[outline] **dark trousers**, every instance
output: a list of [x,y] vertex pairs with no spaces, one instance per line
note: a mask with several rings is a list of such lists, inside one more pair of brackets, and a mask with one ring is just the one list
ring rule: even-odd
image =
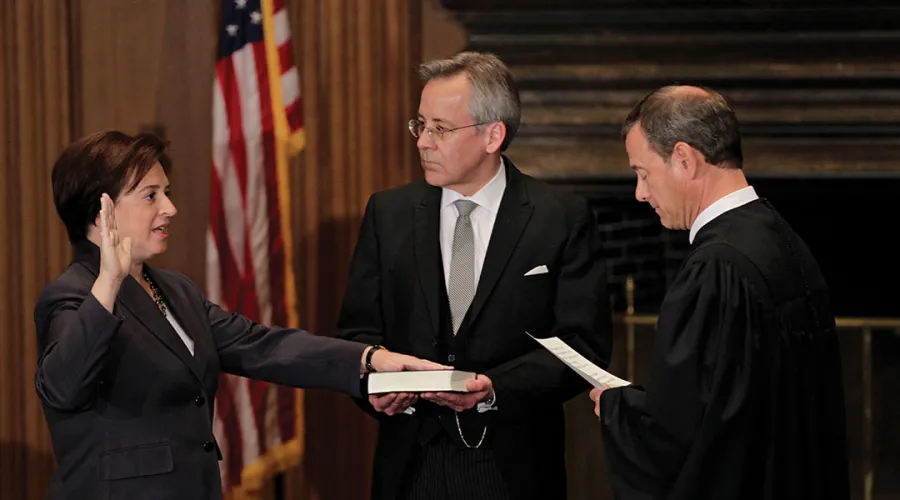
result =
[[509,500],[509,495],[506,483],[502,477],[490,450],[482,448],[472,449],[462,448],[453,443],[445,434],[441,433],[423,446],[418,446],[410,461],[404,480],[404,488],[399,498],[406,500]]

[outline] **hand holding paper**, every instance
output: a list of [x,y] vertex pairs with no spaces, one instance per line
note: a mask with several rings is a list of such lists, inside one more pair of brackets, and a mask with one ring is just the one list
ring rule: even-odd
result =
[[601,388],[595,388],[590,391],[589,395],[590,399],[594,402],[594,412],[597,417],[600,418],[600,398],[602,394],[606,389],[605,386]]

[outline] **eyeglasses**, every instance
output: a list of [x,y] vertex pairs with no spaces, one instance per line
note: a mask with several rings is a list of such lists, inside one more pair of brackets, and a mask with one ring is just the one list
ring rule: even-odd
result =
[[418,139],[424,130],[432,140],[443,139],[445,134],[458,130],[477,126],[485,124],[485,122],[476,123],[469,125],[448,129],[441,127],[434,128],[426,126],[421,120],[411,119],[408,123],[408,127],[411,134]]

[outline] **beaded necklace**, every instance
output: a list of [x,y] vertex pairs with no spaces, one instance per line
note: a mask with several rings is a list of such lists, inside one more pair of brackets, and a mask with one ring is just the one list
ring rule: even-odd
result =
[[166,308],[164,303],[162,294],[159,289],[154,282],[150,277],[146,271],[143,271],[143,277],[145,281],[147,281],[151,291],[152,297],[154,301],[162,313],[166,316]]

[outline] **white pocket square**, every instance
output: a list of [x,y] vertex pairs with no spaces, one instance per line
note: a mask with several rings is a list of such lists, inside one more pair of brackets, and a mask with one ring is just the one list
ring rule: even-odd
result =
[[529,276],[543,274],[548,273],[549,271],[546,265],[541,265],[534,268],[527,272],[524,276]]

